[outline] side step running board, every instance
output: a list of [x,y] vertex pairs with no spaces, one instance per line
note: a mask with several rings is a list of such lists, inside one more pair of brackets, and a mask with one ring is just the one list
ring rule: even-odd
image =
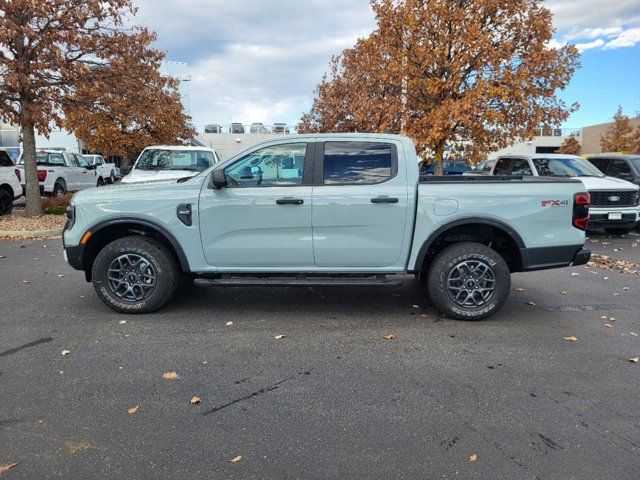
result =
[[394,287],[403,285],[402,280],[390,280],[384,275],[380,275],[368,277],[330,277],[308,276],[301,275],[297,276],[288,276],[260,277],[223,275],[219,278],[195,278],[194,285],[203,287],[210,286],[223,286],[227,287],[244,286],[252,286],[256,287],[261,286],[267,287],[276,286],[294,287],[323,286],[377,286]]

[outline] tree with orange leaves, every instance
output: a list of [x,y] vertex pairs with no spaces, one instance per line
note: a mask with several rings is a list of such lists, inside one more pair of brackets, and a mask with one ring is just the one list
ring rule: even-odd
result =
[[551,13],[537,0],[370,0],[378,23],[373,33],[331,60],[330,75],[324,77],[316,89],[316,95],[311,111],[304,115],[298,128],[303,132],[325,132],[348,131],[401,133],[413,138],[419,151],[434,157],[437,173],[441,173],[441,161],[446,145],[468,141],[472,155],[484,154],[507,146],[518,138],[532,138],[536,126],[558,124],[577,108],[577,104],[568,105],[556,97],[556,92],[567,85],[579,63],[579,55],[574,46],[550,47],[553,30]]
[[[101,69],[93,73],[93,82],[82,82],[65,103],[65,117],[63,122],[66,129],[75,133],[77,137],[85,142],[87,149],[107,155],[118,155],[126,158],[152,144],[175,144],[194,137],[196,132],[190,125],[190,117],[185,113],[178,90],[178,79],[161,75],[158,69],[161,56],[152,61],[141,61],[142,51],[149,47],[134,43],[129,51],[123,52],[111,62],[108,69]],[[110,73],[114,69],[128,74],[115,76]]]
[[619,106],[613,118],[614,122],[600,138],[600,145],[603,152],[629,152],[634,150],[634,129],[628,116],[624,114],[621,106]]
[[575,155],[579,155],[581,149],[581,145],[579,141],[578,141],[576,137],[571,136],[566,138],[561,145],[557,150],[557,153]]
[[54,126],[63,126],[63,115],[81,107],[91,110],[92,98],[80,95],[94,83],[104,85],[108,82],[115,90],[120,81],[120,91],[125,97],[138,70],[120,59],[124,55],[135,65],[157,65],[163,54],[149,47],[156,36],[143,27],[126,28],[124,23],[128,15],[136,13],[131,0],[0,0],[0,116],[6,121],[19,126],[22,137],[26,184],[27,215],[38,215],[42,213],[37,177],[35,132],[48,135]]

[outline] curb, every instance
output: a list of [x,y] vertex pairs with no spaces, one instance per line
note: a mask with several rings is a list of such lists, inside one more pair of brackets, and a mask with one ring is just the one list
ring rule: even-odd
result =
[[0,230],[0,238],[9,239],[22,239],[34,237],[43,237],[48,238],[61,236],[64,228],[58,228],[56,229],[41,230],[25,231],[4,231]]

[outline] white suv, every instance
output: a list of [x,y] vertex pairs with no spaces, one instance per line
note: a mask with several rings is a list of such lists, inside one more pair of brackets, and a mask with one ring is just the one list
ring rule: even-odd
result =
[[560,154],[511,154],[501,156],[496,159],[491,171],[492,175],[524,175],[562,177],[576,177],[580,179],[591,195],[591,202],[589,210],[589,227],[602,228],[608,233],[618,235],[627,233],[634,229],[640,218],[640,187],[630,182],[620,179],[606,176],[590,163],[579,156]]
[[7,152],[0,150],[0,215],[7,215],[11,214],[14,200],[22,196],[23,192],[18,175],[20,172],[15,167]]

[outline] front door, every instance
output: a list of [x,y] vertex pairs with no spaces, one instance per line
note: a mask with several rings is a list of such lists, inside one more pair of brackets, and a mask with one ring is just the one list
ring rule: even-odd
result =
[[412,234],[406,230],[409,199],[405,163],[398,164],[398,149],[403,146],[390,141],[331,141],[318,144],[313,191],[313,240],[316,267],[342,267],[356,269],[378,268],[400,266],[400,257],[405,237]]
[[223,167],[227,186],[220,189],[213,188],[207,183],[202,190],[199,207],[201,238],[205,258],[210,265],[226,271],[263,271],[267,272],[309,270],[314,266],[311,224],[311,190],[313,142],[291,141],[260,148]]

